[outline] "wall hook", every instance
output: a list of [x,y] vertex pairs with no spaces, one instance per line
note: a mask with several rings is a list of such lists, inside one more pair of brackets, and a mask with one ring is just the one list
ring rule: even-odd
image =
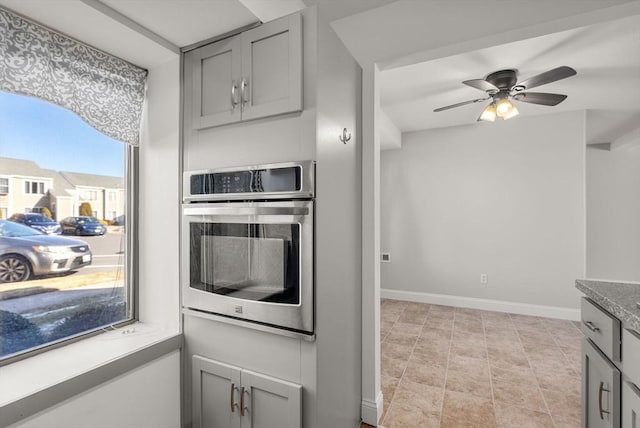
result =
[[351,133],[348,133],[348,136],[347,133],[347,128],[343,128],[343,131],[341,136],[339,136],[340,141],[344,143],[342,144],[346,144],[351,138]]

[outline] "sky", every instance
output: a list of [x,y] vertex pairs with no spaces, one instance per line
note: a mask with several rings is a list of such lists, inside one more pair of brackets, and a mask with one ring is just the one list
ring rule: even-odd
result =
[[16,158],[34,161],[40,167],[53,170],[123,177],[124,171],[125,144],[104,135],[90,126],[74,113],[51,103],[30,97],[12,94],[0,91],[0,157]]

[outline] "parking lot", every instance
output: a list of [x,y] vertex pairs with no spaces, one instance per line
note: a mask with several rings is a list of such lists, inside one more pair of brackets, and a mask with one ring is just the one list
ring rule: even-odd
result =
[[109,227],[108,232],[102,236],[82,236],[72,237],[88,243],[91,249],[93,256],[92,264],[78,270],[74,275],[85,275],[97,272],[106,272],[114,270],[123,269],[124,261],[125,237],[120,227]]
[[92,264],[81,268],[76,271],[63,275],[32,279],[27,281],[3,284],[0,290],[0,310],[19,314],[34,323],[43,334],[48,334],[66,318],[86,307],[91,307],[101,303],[123,301],[125,236],[120,227],[111,227],[104,236],[69,236],[83,241],[89,244],[93,255]]

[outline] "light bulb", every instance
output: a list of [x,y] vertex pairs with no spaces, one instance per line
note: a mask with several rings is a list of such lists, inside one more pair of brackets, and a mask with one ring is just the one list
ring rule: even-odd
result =
[[498,117],[505,118],[505,116],[509,115],[511,111],[514,107],[512,103],[506,98],[502,98],[504,99],[499,100],[496,105],[496,113]]
[[493,103],[488,105],[482,113],[478,120],[486,121],[490,122],[494,122],[496,118],[496,108],[494,104]]

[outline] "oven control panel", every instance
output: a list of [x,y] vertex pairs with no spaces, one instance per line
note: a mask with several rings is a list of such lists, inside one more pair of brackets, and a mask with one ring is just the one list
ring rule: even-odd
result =
[[202,200],[207,201],[233,199],[262,199],[278,197],[287,198],[308,198],[313,197],[313,185],[314,163],[309,161],[295,163],[275,164],[261,166],[195,171],[185,172],[184,183],[184,201],[195,201]]

